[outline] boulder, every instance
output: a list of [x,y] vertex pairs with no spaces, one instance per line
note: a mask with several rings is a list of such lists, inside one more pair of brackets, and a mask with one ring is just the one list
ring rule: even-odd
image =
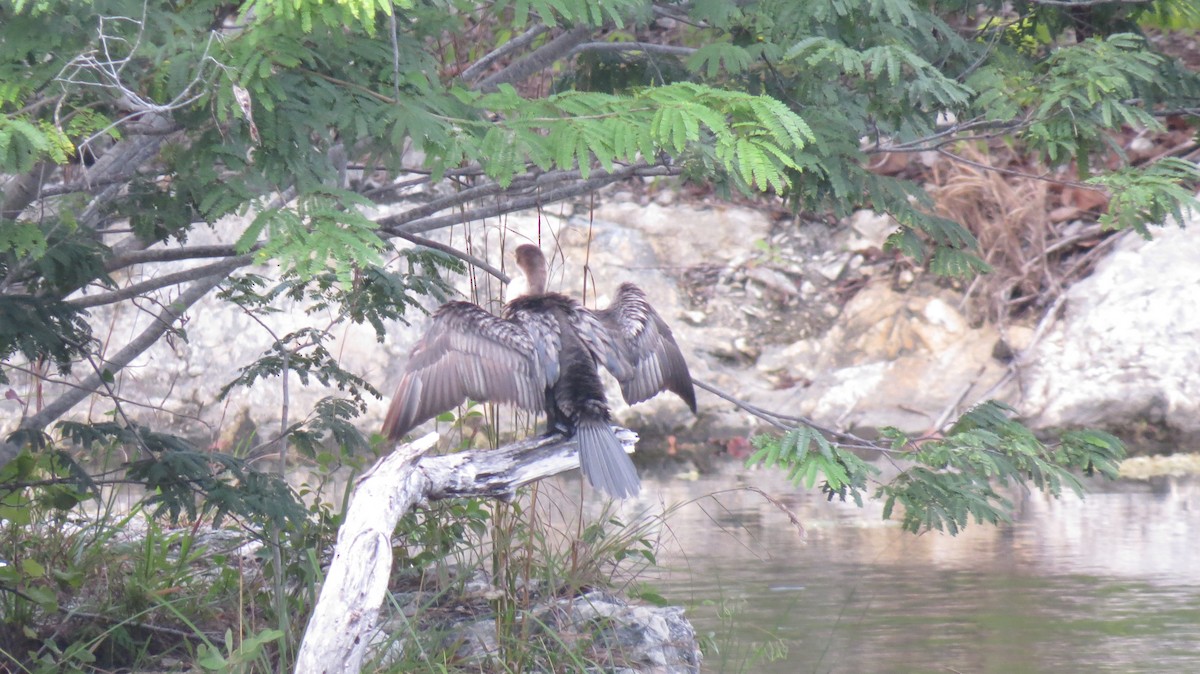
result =
[[1193,215],[1190,228],[1170,226],[1153,230],[1153,239],[1144,239],[1131,232],[1123,234],[1111,253],[1099,263],[1092,275],[1068,288],[1063,315],[1023,357],[1021,412],[1037,427],[1096,425],[1112,428],[1144,422],[1188,434],[1200,432],[1200,313],[1196,305],[1200,282],[1200,219]]

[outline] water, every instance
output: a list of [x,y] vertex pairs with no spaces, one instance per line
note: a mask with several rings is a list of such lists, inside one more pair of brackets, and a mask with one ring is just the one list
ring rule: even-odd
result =
[[[1056,501],[1037,494],[1010,494],[1018,509],[1010,526],[971,525],[957,537],[934,533],[914,536],[880,519],[881,504],[868,502],[865,508],[825,500],[818,494],[793,487],[772,471],[747,473],[731,465],[725,473],[693,481],[645,477],[641,501],[624,504],[624,520],[641,511],[660,513],[665,505],[689,503],[672,511],[660,531],[659,565],[638,577],[673,604],[685,605],[697,632],[717,647],[706,655],[705,672],[783,674],[815,672],[946,673],[1200,672],[1200,478],[1157,478],[1150,481],[1088,482],[1090,492],[1083,501],[1070,494]],[[546,481],[548,518],[574,524],[574,501],[581,495],[590,510],[601,503],[590,492],[580,494],[577,477]],[[746,486],[758,487],[795,513],[806,531],[804,539],[777,507]]]
[[[880,520],[879,506],[829,503],[766,472],[744,477],[719,476],[698,482],[646,481],[646,493],[668,504],[723,490],[742,479],[781,499],[800,517],[807,534],[804,541],[776,507],[751,491],[729,491],[682,508],[671,516],[659,562],[664,569],[644,577],[670,602],[685,605],[698,633],[710,636],[721,652],[708,655],[705,671],[720,672],[1200,672],[1200,480],[1162,477],[1150,482],[1090,482],[1086,501],[1069,494],[1058,502],[1036,494],[1013,495],[1019,509],[1011,526],[973,525],[956,537],[934,533],[914,536]],[[760,661],[769,652],[779,655],[786,646],[786,656],[772,662]]]

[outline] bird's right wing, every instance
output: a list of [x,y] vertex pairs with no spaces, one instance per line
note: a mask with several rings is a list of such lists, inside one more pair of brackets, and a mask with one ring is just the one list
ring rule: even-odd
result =
[[466,399],[510,403],[533,412],[541,411],[544,406],[545,375],[542,363],[529,332],[519,325],[495,316],[469,302],[449,302],[437,310],[426,333],[414,346],[386,416],[382,433],[391,440],[398,440],[422,422],[462,404]]

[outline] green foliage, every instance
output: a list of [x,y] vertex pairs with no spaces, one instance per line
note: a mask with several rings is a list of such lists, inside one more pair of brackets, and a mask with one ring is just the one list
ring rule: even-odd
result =
[[[40,478],[39,483],[19,488],[24,501],[21,521],[0,518],[0,557],[9,562],[0,568],[0,666],[7,671],[46,672],[88,672],[129,663],[136,668],[148,668],[161,653],[186,658],[191,647],[164,637],[169,634],[190,635],[204,645],[199,650],[206,664],[224,656],[227,665],[270,666],[269,654],[255,647],[273,641],[270,629],[246,635],[211,633],[212,626],[228,627],[230,611],[243,603],[251,603],[255,579],[240,574],[241,563],[201,541],[231,541],[235,547],[243,543],[243,534],[231,530],[210,538],[199,528],[167,529],[137,506],[127,512],[118,512],[110,495],[85,510],[53,504],[38,494],[56,479],[55,473],[42,471],[22,476]],[[257,608],[243,617],[248,628],[256,619]]]
[[387,333],[387,323],[393,321],[409,324],[408,312],[414,310],[423,316],[426,312],[421,298],[429,298],[438,303],[448,301],[452,288],[442,277],[444,272],[461,273],[465,270],[460,261],[442,252],[425,248],[413,248],[399,251],[400,265],[407,270],[399,273],[378,265],[366,265],[357,270],[351,284],[343,283],[339,275],[328,272],[315,276],[307,282],[286,282],[274,292],[285,292],[287,297],[297,301],[304,300],[310,303],[308,313],[335,311],[339,320],[347,319],[356,324],[368,323],[374,328],[378,340],[382,342]]
[[639,0],[500,0],[494,9],[501,13],[512,13],[514,26],[519,27],[526,25],[534,20],[549,26],[557,26],[561,20],[571,24],[576,23],[599,26],[610,21],[619,28],[624,27],[624,19],[630,11],[644,11],[643,3]]
[[245,461],[226,454],[198,451],[184,438],[135,425],[126,426],[115,422],[86,423],[64,421],[57,425],[64,439],[86,448],[120,445],[139,452],[143,457],[128,462],[125,467],[127,478],[145,485],[148,490],[145,505],[154,507],[154,517],[166,514],[175,522],[185,513],[191,520],[203,515],[211,516],[217,524],[230,515],[262,524],[267,523],[277,526],[305,519],[304,509],[289,486],[278,476],[253,470]]
[[130,201],[119,203],[114,209],[115,216],[128,218],[130,227],[138,238],[147,245],[160,242],[165,242],[173,238],[181,243],[186,241],[188,232],[200,215],[190,204],[182,203],[171,192],[148,180],[136,178],[130,182]]
[[[916,534],[929,529],[956,534],[971,521],[994,524],[1007,521],[1013,505],[1003,494],[1004,488],[1031,486],[1057,498],[1067,489],[1082,497],[1084,488],[1074,471],[1116,479],[1125,448],[1117,438],[1096,430],[1065,432],[1057,445],[1044,444],[1027,428],[1010,417],[1012,410],[1001,403],[989,401],[970,409],[941,438],[916,442],[892,428],[884,431],[895,450],[893,457],[912,464],[873,494],[884,501],[884,519],[899,516],[902,528]],[[763,465],[787,471],[789,480],[810,489],[821,474],[826,478],[820,489],[831,499],[851,497],[861,508],[868,481],[879,474],[878,469],[830,442],[820,431],[803,425],[780,436],[761,435],[754,438],[755,453],[747,459],[747,465]]]
[[1087,166],[1086,156],[1103,149],[1108,140],[1105,131],[1127,125],[1137,128],[1159,129],[1160,123],[1139,104],[1130,102],[1153,90],[1163,58],[1146,50],[1143,38],[1118,33],[1105,39],[1095,38],[1073,48],[1056,50],[1034,71],[1018,75],[1019,81],[1009,83],[1014,96],[1021,104],[1032,107],[1033,120],[1022,136],[1032,149],[1043,152],[1049,162],[1057,164],[1075,157],[1083,160],[1081,166]]
[[238,643],[234,640],[232,630],[227,629],[225,633],[225,642],[231,650],[228,654],[223,654],[214,646],[205,643],[198,646],[196,663],[205,670],[215,672],[231,672],[248,671],[248,666],[265,660],[266,646],[283,638],[284,632],[274,629],[264,629],[256,633],[242,637],[238,646],[234,649],[233,644]]
[[11,253],[18,258],[40,259],[46,252],[47,243],[45,235],[35,223],[27,222],[18,223],[14,222],[6,222],[0,229],[0,253]]
[[398,549],[395,563],[399,571],[419,572],[432,568],[441,568],[461,554],[463,549],[473,545],[472,540],[486,536],[492,515],[485,502],[479,499],[465,499],[437,503],[428,510],[424,509],[408,512],[396,527],[406,545]]
[[714,42],[700,47],[688,58],[687,63],[688,68],[698,74],[702,74],[709,78],[715,78],[723,70],[731,76],[748,70],[753,62],[753,58],[748,50],[740,46],[725,42]]
[[369,382],[343,368],[331,352],[325,347],[324,342],[332,337],[328,332],[314,328],[304,328],[283,336],[258,360],[240,369],[239,376],[222,387],[217,396],[224,398],[236,387],[251,387],[260,378],[277,377],[287,372],[295,372],[303,385],[307,385],[311,377],[324,387],[334,386],[350,395],[360,412],[365,406],[364,393],[380,398],[380,394]]
[[1140,7],[1137,9],[1146,13],[1138,18],[1141,23],[1156,26],[1169,30],[1195,30],[1200,29],[1200,7],[1188,0],[1165,0],[1161,2],[1151,3],[1145,7]]
[[[255,211],[236,247],[292,271],[301,282],[333,275],[344,289],[335,303],[353,302],[355,283],[370,275],[371,288],[396,297],[396,281],[375,273],[386,244],[363,208],[371,204],[343,181],[346,166],[332,159],[334,148],[355,148],[351,161],[393,170],[403,165],[408,148],[420,152],[435,181],[456,167],[476,165],[503,187],[532,170],[578,169],[583,178],[633,162],[656,163],[668,156],[690,178],[744,190],[783,193],[798,207],[844,214],[863,207],[893,213],[902,226],[890,244],[938,273],[967,276],[984,270],[962,225],[933,216],[921,186],[867,171],[868,151],[916,150],[982,129],[1027,146],[1054,163],[1074,162],[1085,175],[1116,149],[1110,134],[1124,125],[1154,129],[1164,109],[1183,109],[1200,94],[1200,78],[1130,31],[1139,20],[1188,21],[1196,11],[1182,0],[1158,0],[1091,17],[1093,38],[1064,41],[1074,16],[1061,6],[1018,5],[1009,17],[994,3],[969,10],[900,0],[847,0],[831,4],[767,0],[748,7],[729,0],[685,4],[696,27],[666,34],[647,32],[648,8],[637,0],[512,0],[484,7],[468,3],[451,12],[433,3],[259,1],[240,7],[241,29],[209,40],[215,17],[230,18],[231,7],[206,2],[141,16],[140,6],[121,0],[98,3],[18,3],[0,42],[0,171],[19,173],[39,162],[80,162],[98,151],[99,139],[123,139],[127,111],[111,104],[109,72],[70,59],[102,29],[121,60],[126,85],[145,101],[188,101],[169,111],[183,135],[164,146],[152,173],[129,176],[123,195],[97,211],[97,217],[125,217],[144,242],[185,240],[196,221]],[[625,30],[611,39],[676,40],[689,72],[643,78],[636,87],[614,81],[593,91],[562,89],[603,52],[584,52],[557,68],[555,93],[541,98],[513,83],[485,95],[454,79],[464,59],[479,58],[534,22],[551,26],[611,23]],[[7,280],[63,296],[93,282],[108,283],[103,263],[112,253],[95,245],[93,222],[73,222],[77,210],[57,202],[37,227],[26,221],[0,231]],[[1182,205],[1190,174],[1166,164],[1118,167],[1094,178],[1115,196],[1106,225],[1140,228]],[[469,53],[439,51],[442,37],[488,26]],[[619,53],[615,61],[662,72],[675,54]],[[378,328],[390,315],[347,309]],[[276,206],[265,199],[291,189],[296,197]],[[54,106],[41,104],[45,91],[62,91]],[[136,19],[100,22],[102,16]]]
[[305,427],[293,429],[289,435],[292,446],[303,455],[315,459],[328,443],[341,448],[352,454],[369,452],[370,448],[368,440],[353,421],[362,413],[361,403],[336,397],[326,397],[316,402],[309,419],[305,422]]
[[[389,0],[340,0],[336,2],[319,1],[304,3],[287,0],[253,0],[245,4],[242,12],[244,17],[251,17],[264,22],[279,20],[297,23],[305,33],[313,32],[315,25],[357,24],[373,36],[378,15],[389,16],[393,11],[393,2]],[[394,4],[397,10],[411,9],[413,0],[396,0]]]
[[635,90],[623,95],[589,92],[569,92],[532,100],[521,97],[513,87],[504,84],[498,92],[481,95],[460,91],[459,99],[504,115],[502,122],[483,126],[476,142],[464,138],[456,160],[472,159],[483,162],[489,175],[505,186],[530,163],[544,170],[578,168],[584,180],[589,177],[594,163],[611,172],[615,164],[657,157],[661,151],[679,157],[700,144],[712,147],[722,169],[736,177],[747,188],[784,190],[792,183],[788,170],[801,171],[791,154],[813,138],[805,121],[775,99],[714,88],[695,83],[683,82]]
[[852,453],[833,444],[820,431],[808,426],[800,426],[780,436],[758,435],[753,438],[752,442],[757,451],[746,459],[746,467],[761,465],[787,472],[788,479],[798,486],[802,485],[807,489],[813,488],[818,478],[824,476],[821,491],[831,499],[836,496],[843,500],[849,495],[858,506],[862,506],[862,494],[870,477],[878,473],[878,469],[864,461]]
[[1125,168],[1109,174],[1092,178],[1089,182],[1107,187],[1113,196],[1107,212],[1101,216],[1100,221],[1103,227],[1121,229],[1132,228],[1144,236],[1151,236],[1146,223],[1164,223],[1169,215],[1178,223],[1185,223],[1184,210],[1197,207],[1194,193],[1184,185],[1194,186],[1200,182],[1200,168],[1193,162],[1167,157],[1139,169]]
[[47,238],[47,247],[44,253],[34,261],[26,274],[20,273],[27,270],[16,269],[18,276],[27,282],[28,287],[43,296],[54,297],[63,297],[91,283],[112,288],[115,284],[104,270],[104,259],[108,252],[105,247],[88,238],[61,233],[66,227],[59,226]]
[[35,123],[20,117],[0,117],[0,172],[9,173],[23,173],[32,169],[36,162],[46,160],[59,164],[65,163],[74,149],[73,145],[63,132],[46,122]]
[[283,267],[284,272],[293,274],[301,280],[307,280],[331,267],[342,282],[350,284],[353,268],[373,264],[379,260],[384,243],[375,233],[377,224],[363,215],[359,209],[369,206],[371,202],[350,192],[326,188],[302,196],[295,207],[266,209],[259,212],[235,245],[239,253],[249,252],[265,231],[268,240],[256,253],[260,260],[276,259]]
[[[1129,33],[1130,20],[1180,4],[1170,0],[1130,6],[1126,19],[1103,16],[1103,7],[1089,14],[1094,37],[1083,41],[1062,40],[1063,33],[1076,24],[1069,8],[1037,4],[1016,6],[1016,18],[997,12],[998,4],[961,12],[957,5],[935,7],[905,0],[850,0],[834,3],[801,3],[766,0],[749,9],[722,2],[695,3],[693,17],[708,22],[710,36],[688,61],[696,75],[773,96],[801,114],[814,136],[791,155],[804,170],[804,179],[791,181],[787,194],[796,205],[815,210],[830,209],[839,216],[862,206],[893,214],[903,226],[889,244],[940,274],[970,276],[986,270],[961,224],[933,217],[922,187],[893,177],[874,175],[864,169],[866,148],[913,150],[945,146],[950,138],[1001,137],[1036,151],[1054,165],[1074,161],[1084,175],[1104,157],[1119,153],[1112,134],[1124,125],[1155,130],[1164,109],[1187,109],[1200,93],[1200,76],[1157,53],[1144,39]],[[1165,185],[1187,190],[1186,177],[1159,173],[1160,183],[1148,178],[1146,187],[1167,203],[1179,201]],[[1148,209],[1112,221],[1124,227],[1156,222]],[[1120,167],[1115,173],[1155,174],[1154,168]],[[973,21],[981,28],[974,33],[954,27]]]
[[[1180,158],[1131,165],[1115,139],[1127,128],[1158,130],[1166,113],[1193,110],[1200,97],[1200,75],[1138,35],[1141,26],[1194,27],[1199,12],[1190,0],[1111,3],[1080,8],[1048,3],[931,3],[912,0],[701,0],[668,6],[679,18],[669,29],[643,0],[380,1],[261,0],[240,5],[203,0],[161,8],[129,0],[17,0],[0,7],[0,173],[7,179],[0,232],[0,381],[52,361],[62,373],[102,354],[94,336],[109,333],[64,300],[80,291],[121,311],[171,302],[177,287],[124,300],[111,292],[129,279],[160,279],[188,265],[246,254],[285,273],[278,283],[247,274],[227,280],[219,296],[257,317],[304,304],[332,321],[284,335],[221,392],[295,374],[301,382],[341,390],[296,415],[287,442],[325,467],[349,460],[369,447],[354,421],[375,389],[328,352],[329,334],[347,321],[371,325],[381,340],[390,322],[410,320],[426,296],[448,297],[441,273],[462,267],[441,253],[410,249],[388,264],[390,236],[446,227],[537,198],[563,199],[555,172],[573,172],[599,186],[602,174],[634,166],[749,194],[781,196],[796,208],[839,217],[863,207],[892,214],[900,225],[886,245],[939,273],[967,277],[987,270],[963,224],[938,216],[921,185],[868,169],[882,153],[934,151],[957,141],[1003,142],[1055,166],[1068,165],[1113,195],[1104,225],[1141,231],[1190,205],[1198,171]],[[268,567],[302,593],[260,602],[281,621],[300,616],[321,572],[317,557],[337,519],[326,508],[304,509],[286,485],[221,452],[202,451],[176,435],[122,422],[60,424],[63,436],[93,450],[118,447],[135,457],[122,475],[150,487],[148,504],[158,515],[238,519],[269,543]],[[1006,515],[1005,486],[1029,483],[1052,494],[1077,489],[1075,469],[1110,474],[1120,445],[1104,434],[1071,431],[1054,446],[1038,442],[996,406],[984,406],[967,415],[945,437],[913,444],[896,434],[895,452],[916,465],[876,492],[908,529],[959,529],[970,520],[1000,522]],[[11,436],[28,448],[0,477],[9,535],[30,534],[40,517],[96,492],[87,475],[38,427]],[[757,443],[755,459],[833,497],[861,499],[873,475],[856,456],[806,426]],[[13,553],[15,542],[5,552],[28,599],[3,607],[31,623],[56,620],[56,592],[79,584],[84,568]],[[202,665],[284,668],[293,636],[272,622],[206,645]],[[569,28],[595,26],[591,40],[635,41],[672,48],[561,54],[487,92],[477,89],[483,73],[500,74]],[[642,539],[615,534],[612,521],[585,536],[595,558],[570,570],[546,564],[544,578],[595,581],[604,559],[654,560]],[[489,520],[478,503],[444,513],[459,529],[431,520],[410,523],[414,538],[437,554],[459,553]],[[86,667],[98,641],[86,637],[64,645],[34,634],[37,667]],[[535,25],[554,28],[514,54],[501,49]],[[404,202],[385,228],[374,220],[388,194]],[[154,562],[140,569],[146,597],[171,590],[148,583]],[[251,216],[241,233],[224,236],[229,215]],[[176,537],[138,553],[163,561]],[[520,541],[526,550],[555,551],[532,533]],[[102,638],[128,639],[125,626],[112,626]],[[34,185],[27,202],[10,186]]]
[[[1074,432],[1064,435],[1058,447],[1044,445],[1024,426],[1010,418],[1011,409],[999,403],[987,402],[974,408],[960,418],[943,438],[922,443],[903,457],[918,464],[904,471],[889,484],[881,487],[875,495],[885,500],[884,518],[891,518],[897,505],[902,506],[901,526],[911,532],[934,529],[955,534],[973,519],[978,523],[1007,521],[1013,504],[997,490],[1002,487],[1030,485],[1054,497],[1060,497],[1065,487],[1081,497],[1084,487],[1072,471],[1097,472],[1110,479],[1117,478],[1119,461],[1124,457],[1124,447],[1116,437],[1097,431]],[[894,433],[897,446],[908,440]]]
[[[60,451],[49,451],[34,453],[27,450],[21,452],[11,461],[0,469],[0,519],[21,526],[32,524],[35,512],[67,512],[80,503],[96,494],[96,484],[69,455]],[[39,489],[31,489],[31,485],[38,485]]]
[[751,629],[759,638],[749,641],[738,633],[748,624],[745,618],[747,599],[734,599],[708,600],[717,606],[716,614],[720,622],[719,631],[700,637],[700,645],[708,667],[720,672],[737,673],[761,671],[764,664],[786,660],[788,653],[788,642],[776,634],[769,626],[753,625]]
[[[0,297],[0,360],[6,361],[17,353],[30,362],[53,361],[61,374],[69,372],[73,363],[89,352],[92,339],[90,326],[80,311],[63,302],[29,296],[8,295]],[[9,380],[4,370],[0,369],[0,383],[5,383]]]

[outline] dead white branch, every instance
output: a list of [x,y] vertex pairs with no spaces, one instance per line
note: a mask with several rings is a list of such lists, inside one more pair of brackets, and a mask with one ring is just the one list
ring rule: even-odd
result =
[[[580,466],[576,441],[554,436],[526,439],[499,449],[423,457],[437,443],[437,433],[431,433],[384,456],[356,482],[354,494],[339,534],[330,567],[300,648],[295,671],[299,674],[356,674],[360,669],[372,641],[392,566],[392,534],[400,518],[411,509],[433,500],[460,497],[487,497],[511,500],[521,486]],[[630,430],[618,428],[616,432],[628,453],[633,451],[638,436]]]
[[[167,119],[169,113],[189,105],[203,97],[216,78],[209,73],[214,69],[227,69],[210,54],[214,41],[222,37],[218,31],[210,32],[192,79],[170,102],[159,103],[143,96],[125,78],[124,71],[127,65],[133,61],[140,46],[145,22],[145,6],[142,19],[120,16],[99,16],[97,34],[98,47],[75,55],[61,70],[55,79],[69,92],[72,87],[106,90],[129,113],[104,127],[79,143],[80,150],[128,121],[141,118],[149,119],[151,128],[168,126]],[[122,35],[123,24],[132,25],[136,37],[131,41]],[[55,120],[61,127],[60,112],[66,99],[64,96],[55,112]]]

